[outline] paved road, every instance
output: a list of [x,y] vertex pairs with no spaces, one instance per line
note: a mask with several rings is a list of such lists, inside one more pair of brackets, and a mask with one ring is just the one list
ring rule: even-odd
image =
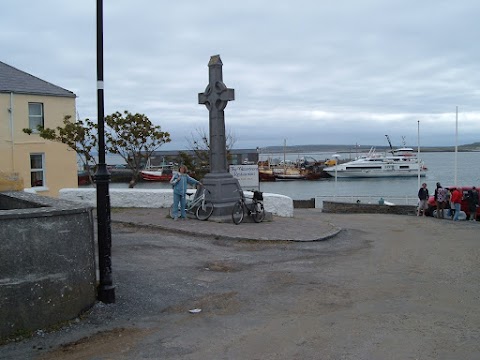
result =
[[[209,224],[211,233],[183,233],[181,227],[198,227],[198,221],[167,222],[168,229],[143,224],[139,227],[113,223],[113,261],[117,300],[113,305],[98,304],[85,316],[59,331],[47,334],[40,332],[31,339],[0,347],[0,359],[326,359],[478,359],[480,355],[479,223],[449,221],[408,216],[359,214],[353,215],[323,214],[313,210],[296,210],[294,219],[274,219],[275,228],[301,233],[316,232],[326,224],[343,231],[325,241],[252,241],[223,236],[227,224]],[[257,232],[272,224],[252,224]],[[245,230],[249,224],[242,224],[232,228]],[[193,309],[202,309],[198,314],[189,313]],[[113,214],[114,220],[119,221],[120,214]],[[136,218],[130,213],[129,223]]]

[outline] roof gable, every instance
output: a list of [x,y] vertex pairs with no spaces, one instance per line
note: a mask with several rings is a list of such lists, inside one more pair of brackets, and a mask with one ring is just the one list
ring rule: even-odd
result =
[[50,83],[13,67],[0,61],[0,93],[9,93],[11,92],[21,94],[42,95],[66,97],[76,97],[76,95],[72,92]]

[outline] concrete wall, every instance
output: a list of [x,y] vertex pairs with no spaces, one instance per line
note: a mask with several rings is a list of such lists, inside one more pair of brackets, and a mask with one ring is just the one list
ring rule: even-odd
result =
[[[156,208],[169,208],[173,202],[173,191],[162,189],[109,189],[111,207],[133,207]],[[282,195],[267,193],[263,193],[265,210],[277,216],[286,217],[293,217],[293,200],[289,197]],[[82,188],[80,189],[60,189],[59,196],[61,199],[79,202],[94,207],[96,206],[96,189],[92,188]],[[253,193],[245,191],[246,195],[252,197]]]
[[[96,298],[95,256],[94,247],[93,220],[91,208],[73,203],[22,192],[0,193],[0,208],[9,210],[0,210],[0,339],[48,327],[74,318],[93,305]],[[24,204],[29,203],[33,205],[29,208]]]
[[330,213],[375,213],[407,215],[416,215],[416,206],[408,205],[396,205],[392,206],[375,204],[351,203],[345,203],[329,201],[323,201],[323,212]]
[[293,200],[294,209],[295,208],[315,208],[315,198],[312,198],[308,200]]

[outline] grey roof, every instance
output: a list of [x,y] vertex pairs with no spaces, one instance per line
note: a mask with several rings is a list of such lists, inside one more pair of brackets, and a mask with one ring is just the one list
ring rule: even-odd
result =
[[0,61],[0,93],[10,93],[38,95],[43,95],[65,97],[76,97],[76,95],[72,92],[50,83],[25,72],[17,69]]

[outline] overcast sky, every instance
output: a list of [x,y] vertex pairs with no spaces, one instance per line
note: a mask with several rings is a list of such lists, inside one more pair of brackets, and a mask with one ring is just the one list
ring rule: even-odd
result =
[[[171,134],[172,141],[162,150],[187,148],[187,140],[198,129],[208,131],[208,110],[198,103],[198,93],[204,91],[208,81],[208,61],[212,55],[220,54],[223,64],[223,79],[227,87],[235,89],[235,101],[229,103],[225,110],[226,128],[236,139],[234,148],[252,148],[283,144],[285,138],[288,145],[319,144],[387,145],[384,134],[389,134],[394,145],[401,145],[403,135],[408,146],[416,147],[420,127],[420,145],[455,145],[455,108],[459,106],[458,145],[480,141],[480,74],[479,27],[480,1],[476,0],[334,0],[219,1],[203,0],[158,1],[154,0],[104,0],[104,43],[105,115],[124,110],[146,114],[152,122]],[[80,118],[97,119],[96,90],[96,0],[16,0],[2,2],[0,17],[0,61],[74,92],[78,96],[76,104]]]

